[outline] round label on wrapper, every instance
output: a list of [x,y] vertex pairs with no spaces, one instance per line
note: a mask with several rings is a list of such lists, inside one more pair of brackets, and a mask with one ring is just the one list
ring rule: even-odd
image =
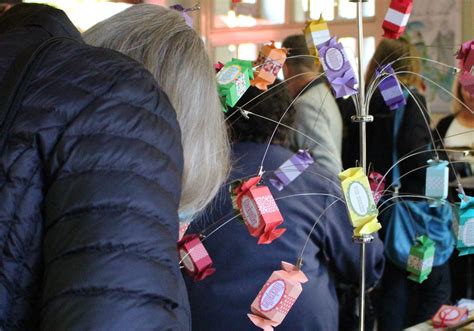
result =
[[328,68],[333,71],[338,71],[343,67],[344,63],[344,56],[342,52],[342,51],[337,48],[332,47],[328,49],[326,53],[325,52],[324,60]]
[[241,72],[241,70],[240,66],[236,65],[231,65],[230,67],[224,68],[218,73],[216,78],[219,85],[225,85],[231,83],[231,82],[236,80]]
[[262,312],[266,312],[271,310],[275,308],[280,302],[283,298],[285,293],[286,285],[284,281],[280,279],[272,282],[264,291],[261,297],[259,305]]
[[353,211],[359,216],[364,216],[368,214],[369,210],[369,206],[370,200],[367,192],[363,185],[357,182],[352,182],[349,187],[348,192],[349,203]]
[[457,319],[460,315],[459,311],[453,308],[445,308],[444,310],[440,312],[440,318],[444,321],[452,321]]
[[195,266],[186,250],[182,249],[180,249],[179,254],[183,264],[186,269],[191,273],[195,271]]
[[242,208],[241,212],[244,219],[252,228],[258,228],[260,219],[259,214],[257,207],[255,203],[252,199],[245,195],[242,199],[241,204]]

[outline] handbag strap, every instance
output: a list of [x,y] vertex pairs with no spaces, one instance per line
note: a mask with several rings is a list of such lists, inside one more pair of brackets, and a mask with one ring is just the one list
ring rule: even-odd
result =
[[[397,150],[399,133],[403,119],[406,108],[406,105],[403,106],[396,110],[394,114],[393,138],[392,157],[392,163],[394,166],[392,170],[392,185],[397,193],[401,186],[400,177],[400,168],[398,162],[398,154]],[[408,92],[405,88],[403,91],[403,95],[406,101],[408,97]]]

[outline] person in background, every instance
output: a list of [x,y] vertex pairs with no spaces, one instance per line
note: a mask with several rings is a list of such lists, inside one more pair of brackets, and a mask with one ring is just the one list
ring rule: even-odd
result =
[[294,106],[296,113],[295,129],[315,140],[316,142],[296,132],[290,133],[290,140],[295,149],[308,149],[317,164],[336,174],[342,171],[341,153],[342,149],[342,118],[334,97],[325,78],[316,78],[321,74],[320,65],[316,65],[314,57],[310,57],[306,44],[305,37],[301,35],[293,35],[288,37],[283,41],[282,46],[288,50],[288,58],[283,67],[283,71],[291,96],[295,99]]
[[22,0],[0,0],[0,16],[2,16],[4,14],[15,5],[22,3]]
[[[474,96],[463,88],[458,79],[456,79],[453,85],[453,93],[455,97],[452,102],[452,114],[445,117],[440,120],[436,127],[436,129],[446,148],[455,148],[474,149]],[[456,161],[463,160],[467,162],[460,164],[460,167],[455,166],[460,172],[460,176],[471,176],[474,168],[474,160],[472,156],[457,158]]]
[[[189,304],[176,250],[183,168],[181,137],[193,133],[184,126],[181,133],[174,109],[152,75],[136,61],[111,50],[88,46],[82,40],[80,34],[63,12],[48,6],[33,4],[18,4],[0,18],[0,92],[1,98],[0,187],[0,330],[191,330]],[[199,196],[212,194],[213,189],[204,183],[197,188],[208,192],[185,192],[187,204],[208,199]],[[215,161],[226,165],[225,150],[206,149],[196,142],[202,157],[223,158]],[[191,108],[187,114],[190,123],[198,121],[208,109]],[[207,77],[199,76],[191,83],[199,90]],[[171,31],[179,18],[167,20]],[[213,72],[211,65],[205,61],[203,71]],[[201,162],[194,160],[193,168],[201,170]],[[186,55],[173,53],[178,62]],[[215,132],[216,137],[225,137],[224,133]],[[220,172],[212,178],[223,179]],[[184,39],[190,34],[183,30]]]
[[[370,165],[370,169],[381,174],[389,173],[386,178],[386,188],[393,182],[392,177],[393,171],[388,172],[393,164],[392,153],[395,148],[399,160],[415,152],[428,150],[431,142],[429,122],[425,99],[422,93],[423,82],[419,75],[421,66],[416,49],[403,35],[400,39],[384,39],[379,43],[366,71],[366,87],[368,88],[375,77],[377,68],[390,63],[395,71],[403,89],[409,91],[397,141],[393,139],[394,120],[397,110],[393,111],[386,105],[378,88],[371,91],[367,89],[367,93],[374,92],[369,103],[369,114],[374,116],[374,121],[367,124],[367,161]],[[430,319],[441,305],[448,302],[450,293],[450,275],[447,263],[434,267],[427,280],[420,284],[408,279],[408,272],[395,265],[388,257],[381,285],[381,302],[377,305],[379,310],[378,328],[385,331],[400,330],[411,325]],[[433,153],[428,152],[416,154],[399,163],[401,184],[399,193],[411,195],[424,195],[427,160],[433,157]],[[349,98],[343,108],[348,135],[344,140],[345,164],[353,164],[358,159],[359,143],[359,127],[349,122],[351,115],[355,114],[354,103]],[[380,214],[382,226],[381,234],[383,238],[385,230],[383,218],[384,214]]]
[[180,203],[180,217],[183,222],[189,221],[194,215],[199,213],[213,198],[228,175],[229,167],[229,144],[222,111],[216,87],[215,72],[207,54],[204,44],[197,34],[177,11],[155,5],[140,4],[133,6],[114,16],[95,25],[82,35],[87,44],[116,50],[143,64],[153,75],[170,100],[175,109],[181,129],[184,155],[184,172],[182,182],[182,195]]
[[[286,127],[294,124],[295,111],[291,109],[281,121],[286,126],[279,126],[263,161],[264,176],[261,184],[268,186],[284,219],[282,226],[287,229],[283,235],[268,245],[257,245],[257,238],[251,237],[241,221],[233,220],[203,242],[213,262],[216,273],[197,283],[188,277],[184,278],[187,284],[195,330],[222,331],[258,330],[247,317],[252,302],[272,272],[279,269],[282,260],[294,264],[299,255],[308,236],[309,241],[303,255],[303,271],[310,280],[303,285],[303,291],[278,329],[292,331],[338,330],[338,303],[335,291],[335,282],[340,280],[357,285],[359,270],[359,248],[351,239],[353,230],[342,200],[339,179],[319,164],[313,163],[297,178],[280,192],[268,181],[271,174],[294,154],[289,148],[290,130]],[[235,111],[228,110],[234,165],[231,180],[250,178],[256,175],[276,123],[289,107],[292,100],[285,87],[281,86],[264,94],[251,86],[236,106],[255,113],[246,119],[239,113],[231,116]],[[199,233],[212,225],[216,228],[234,215],[228,188],[224,186],[212,207],[206,210],[201,217],[191,224],[188,233]],[[367,247],[367,283],[372,285],[381,277],[384,259],[382,242],[376,237],[375,241]],[[321,215],[321,218],[310,235],[311,229]]]
[[[465,154],[464,151],[474,149],[474,96],[464,89],[460,83],[458,78],[456,78],[453,85],[453,93],[454,97],[451,104],[451,114],[441,119],[436,127],[435,136],[443,140],[443,144],[439,144],[439,148],[445,148],[453,150],[458,150],[458,152],[451,151],[447,152],[451,161],[454,161],[452,165],[459,178],[472,176],[474,168],[474,157],[472,153]],[[453,303],[460,299],[468,297],[474,285],[474,272],[468,266],[473,265],[473,255],[459,256],[456,251],[452,257],[450,262],[452,282],[451,281],[452,291],[451,299]],[[459,202],[458,192],[451,190],[452,197],[450,197],[452,202]],[[474,196],[474,189],[471,187],[464,187],[465,193],[470,196]],[[450,180],[454,181],[456,178],[450,166]]]

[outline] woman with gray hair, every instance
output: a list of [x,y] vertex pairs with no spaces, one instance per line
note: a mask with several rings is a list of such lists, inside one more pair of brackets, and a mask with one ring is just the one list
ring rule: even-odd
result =
[[180,220],[188,219],[203,209],[214,197],[227,176],[229,167],[229,145],[215,80],[215,73],[202,41],[178,11],[155,5],[140,4],[133,6],[114,16],[95,25],[82,35],[87,44],[116,50],[143,64],[154,76],[170,100],[176,111],[181,130],[184,155],[184,172],[182,180],[182,194],[180,204]]

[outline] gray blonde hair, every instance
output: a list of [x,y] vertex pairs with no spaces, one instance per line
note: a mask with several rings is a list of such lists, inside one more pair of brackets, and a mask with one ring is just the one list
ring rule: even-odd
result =
[[97,24],[82,34],[87,44],[116,50],[142,63],[154,76],[170,100],[176,111],[178,121],[181,127],[184,156],[184,172],[182,180],[182,194],[180,204],[180,213],[198,213],[212,200],[227,177],[230,165],[229,156],[230,152],[228,138],[217,92],[214,69],[206,52],[204,44],[194,30],[186,24],[184,19],[177,11],[154,5],[141,4],[133,6],[110,18]]

